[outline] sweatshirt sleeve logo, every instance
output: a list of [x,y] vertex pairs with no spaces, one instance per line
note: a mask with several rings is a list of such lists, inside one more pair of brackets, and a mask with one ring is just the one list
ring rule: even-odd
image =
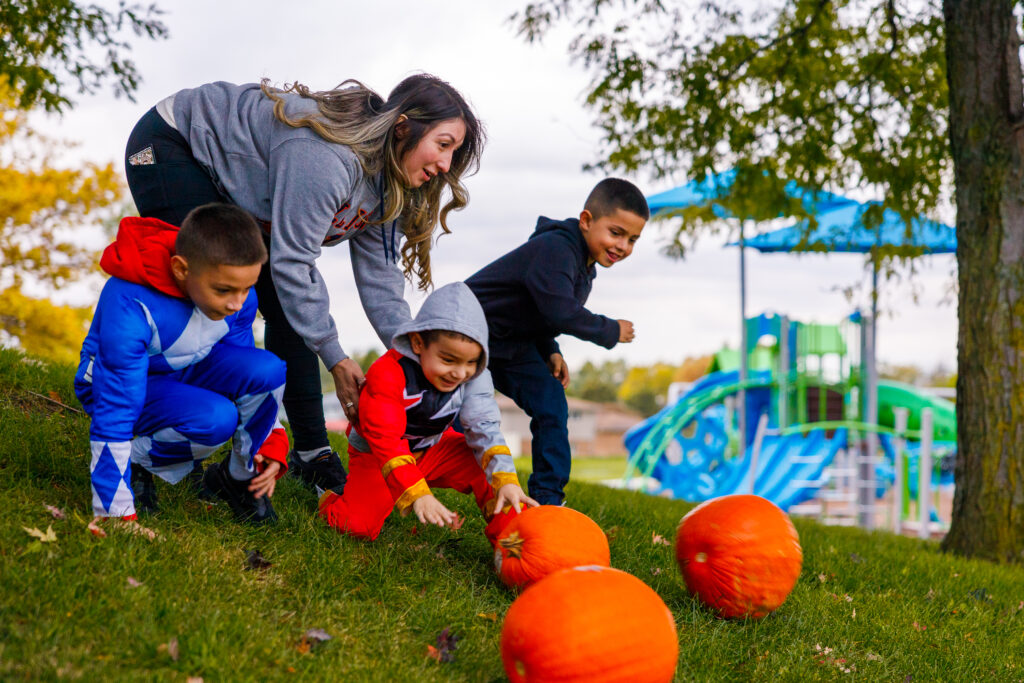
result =
[[323,241],[322,246],[330,246],[344,239],[350,231],[358,231],[366,225],[370,212],[360,208],[353,212],[350,203],[346,202],[334,215],[326,237]]

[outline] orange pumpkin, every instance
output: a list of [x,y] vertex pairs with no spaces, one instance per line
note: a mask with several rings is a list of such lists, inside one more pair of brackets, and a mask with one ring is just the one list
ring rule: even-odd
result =
[[512,588],[522,588],[557,570],[582,565],[610,566],[610,552],[607,538],[599,526],[585,514],[565,507],[547,505],[529,508],[514,516],[498,536],[495,545],[495,567],[502,581]]
[[505,616],[501,637],[501,651],[505,672],[513,683],[619,681],[631,683],[653,683],[673,680],[678,654],[678,640],[673,616],[656,592],[638,578],[616,569],[593,566],[581,566],[557,571],[528,587],[512,604]]
[[802,552],[797,532],[786,514],[768,499],[753,495],[730,495],[704,502],[689,512],[681,521],[676,538],[676,556],[688,590],[724,618],[761,618],[777,608],[785,601],[798,579],[802,564]]

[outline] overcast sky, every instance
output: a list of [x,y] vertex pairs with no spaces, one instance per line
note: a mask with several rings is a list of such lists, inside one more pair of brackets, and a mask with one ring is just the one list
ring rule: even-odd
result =
[[[39,127],[81,144],[73,157],[115,162],[121,168],[125,143],[133,124],[153,104],[174,91],[212,81],[252,82],[266,76],[278,84],[297,80],[317,89],[327,89],[347,78],[357,78],[384,95],[405,76],[425,70],[449,81],[465,95],[486,125],[489,139],[480,172],[466,181],[472,198],[469,206],[449,219],[454,233],[439,240],[432,261],[436,285],[464,278],[529,237],[538,215],[561,218],[577,215],[588,192],[601,176],[581,172],[582,164],[596,160],[597,132],[581,102],[588,78],[582,67],[569,64],[566,31],[548,36],[542,45],[529,45],[516,36],[506,17],[525,3],[469,0],[271,2],[264,0],[163,0],[170,39],[158,42],[135,42],[133,58],[144,80],[134,103],[105,92],[92,96],[75,96],[76,108],[61,119],[38,122]],[[571,367],[617,358],[636,364],[682,361],[685,357],[712,352],[739,339],[739,285],[737,249],[723,247],[725,236],[707,237],[681,262],[660,254],[664,225],[649,223],[632,257],[610,269],[600,269],[588,306],[592,311],[635,322],[637,341],[610,351],[570,338],[559,339]],[[747,250],[748,314],[772,310],[800,320],[834,324],[869,299],[864,258],[854,254],[763,255]],[[878,344],[881,362],[918,365],[930,371],[935,365],[956,366],[956,303],[949,304],[954,258],[940,255],[922,262],[914,285],[892,281],[883,286]],[[351,352],[380,345],[363,314],[354,290],[347,247],[327,248],[318,263],[331,289],[332,310],[345,348]],[[641,177],[630,178],[650,195],[688,180],[684,175],[654,184]],[[859,285],[860,293],[852,305],[841,289]],[[415,311],[421,299],[410,291],[408,297]]]

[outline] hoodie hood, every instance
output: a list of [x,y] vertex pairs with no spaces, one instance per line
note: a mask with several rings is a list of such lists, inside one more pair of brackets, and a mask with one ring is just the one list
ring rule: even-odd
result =
[[472,339],[481,345],[483,353],[473,378],[481,374],[487,366],[488,356],[488,330],[485,314],[478,301],[468,286],[462,282],[456,282],[444,286],[434,291],[424,302],[415,318],[399,327],[392,339],[392,348],[408,358],[418,361],[418,356],[412,349],[408,336],[409,332],[422,332],[430,330],[441,330],[460,333]]
[[101,268],[110,275],[126,281],[147,286],[173,297],[185,298],[184,294],[178,287],[171,271],[170,259],[175,253],[175,242],[179,228],[156,218],[127,217],[121,220],[115,241],[104,250],[100,262]]
[[544,233],[554,230],[564,230],[572,233],[577,239],[580,233],[579,226],[579,222],[577,218],[570,218],[562,220],[557,220],[551,219],[545,216],[539,216],[536,223],[535,231],[531,234],[529,239],[532,239]]

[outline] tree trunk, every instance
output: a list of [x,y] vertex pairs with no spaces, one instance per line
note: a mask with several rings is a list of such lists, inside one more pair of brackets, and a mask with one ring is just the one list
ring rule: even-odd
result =
[[946,551],[1000,561],[1024,562],[1024,170],[1021,129],[1024,123],[1019,42],[1012,0],[944,0],[947,70],[950,100],[949,126],[956,185],[959,288],[958,383],[957,388],[958,456],[952,526],[942,545]]

